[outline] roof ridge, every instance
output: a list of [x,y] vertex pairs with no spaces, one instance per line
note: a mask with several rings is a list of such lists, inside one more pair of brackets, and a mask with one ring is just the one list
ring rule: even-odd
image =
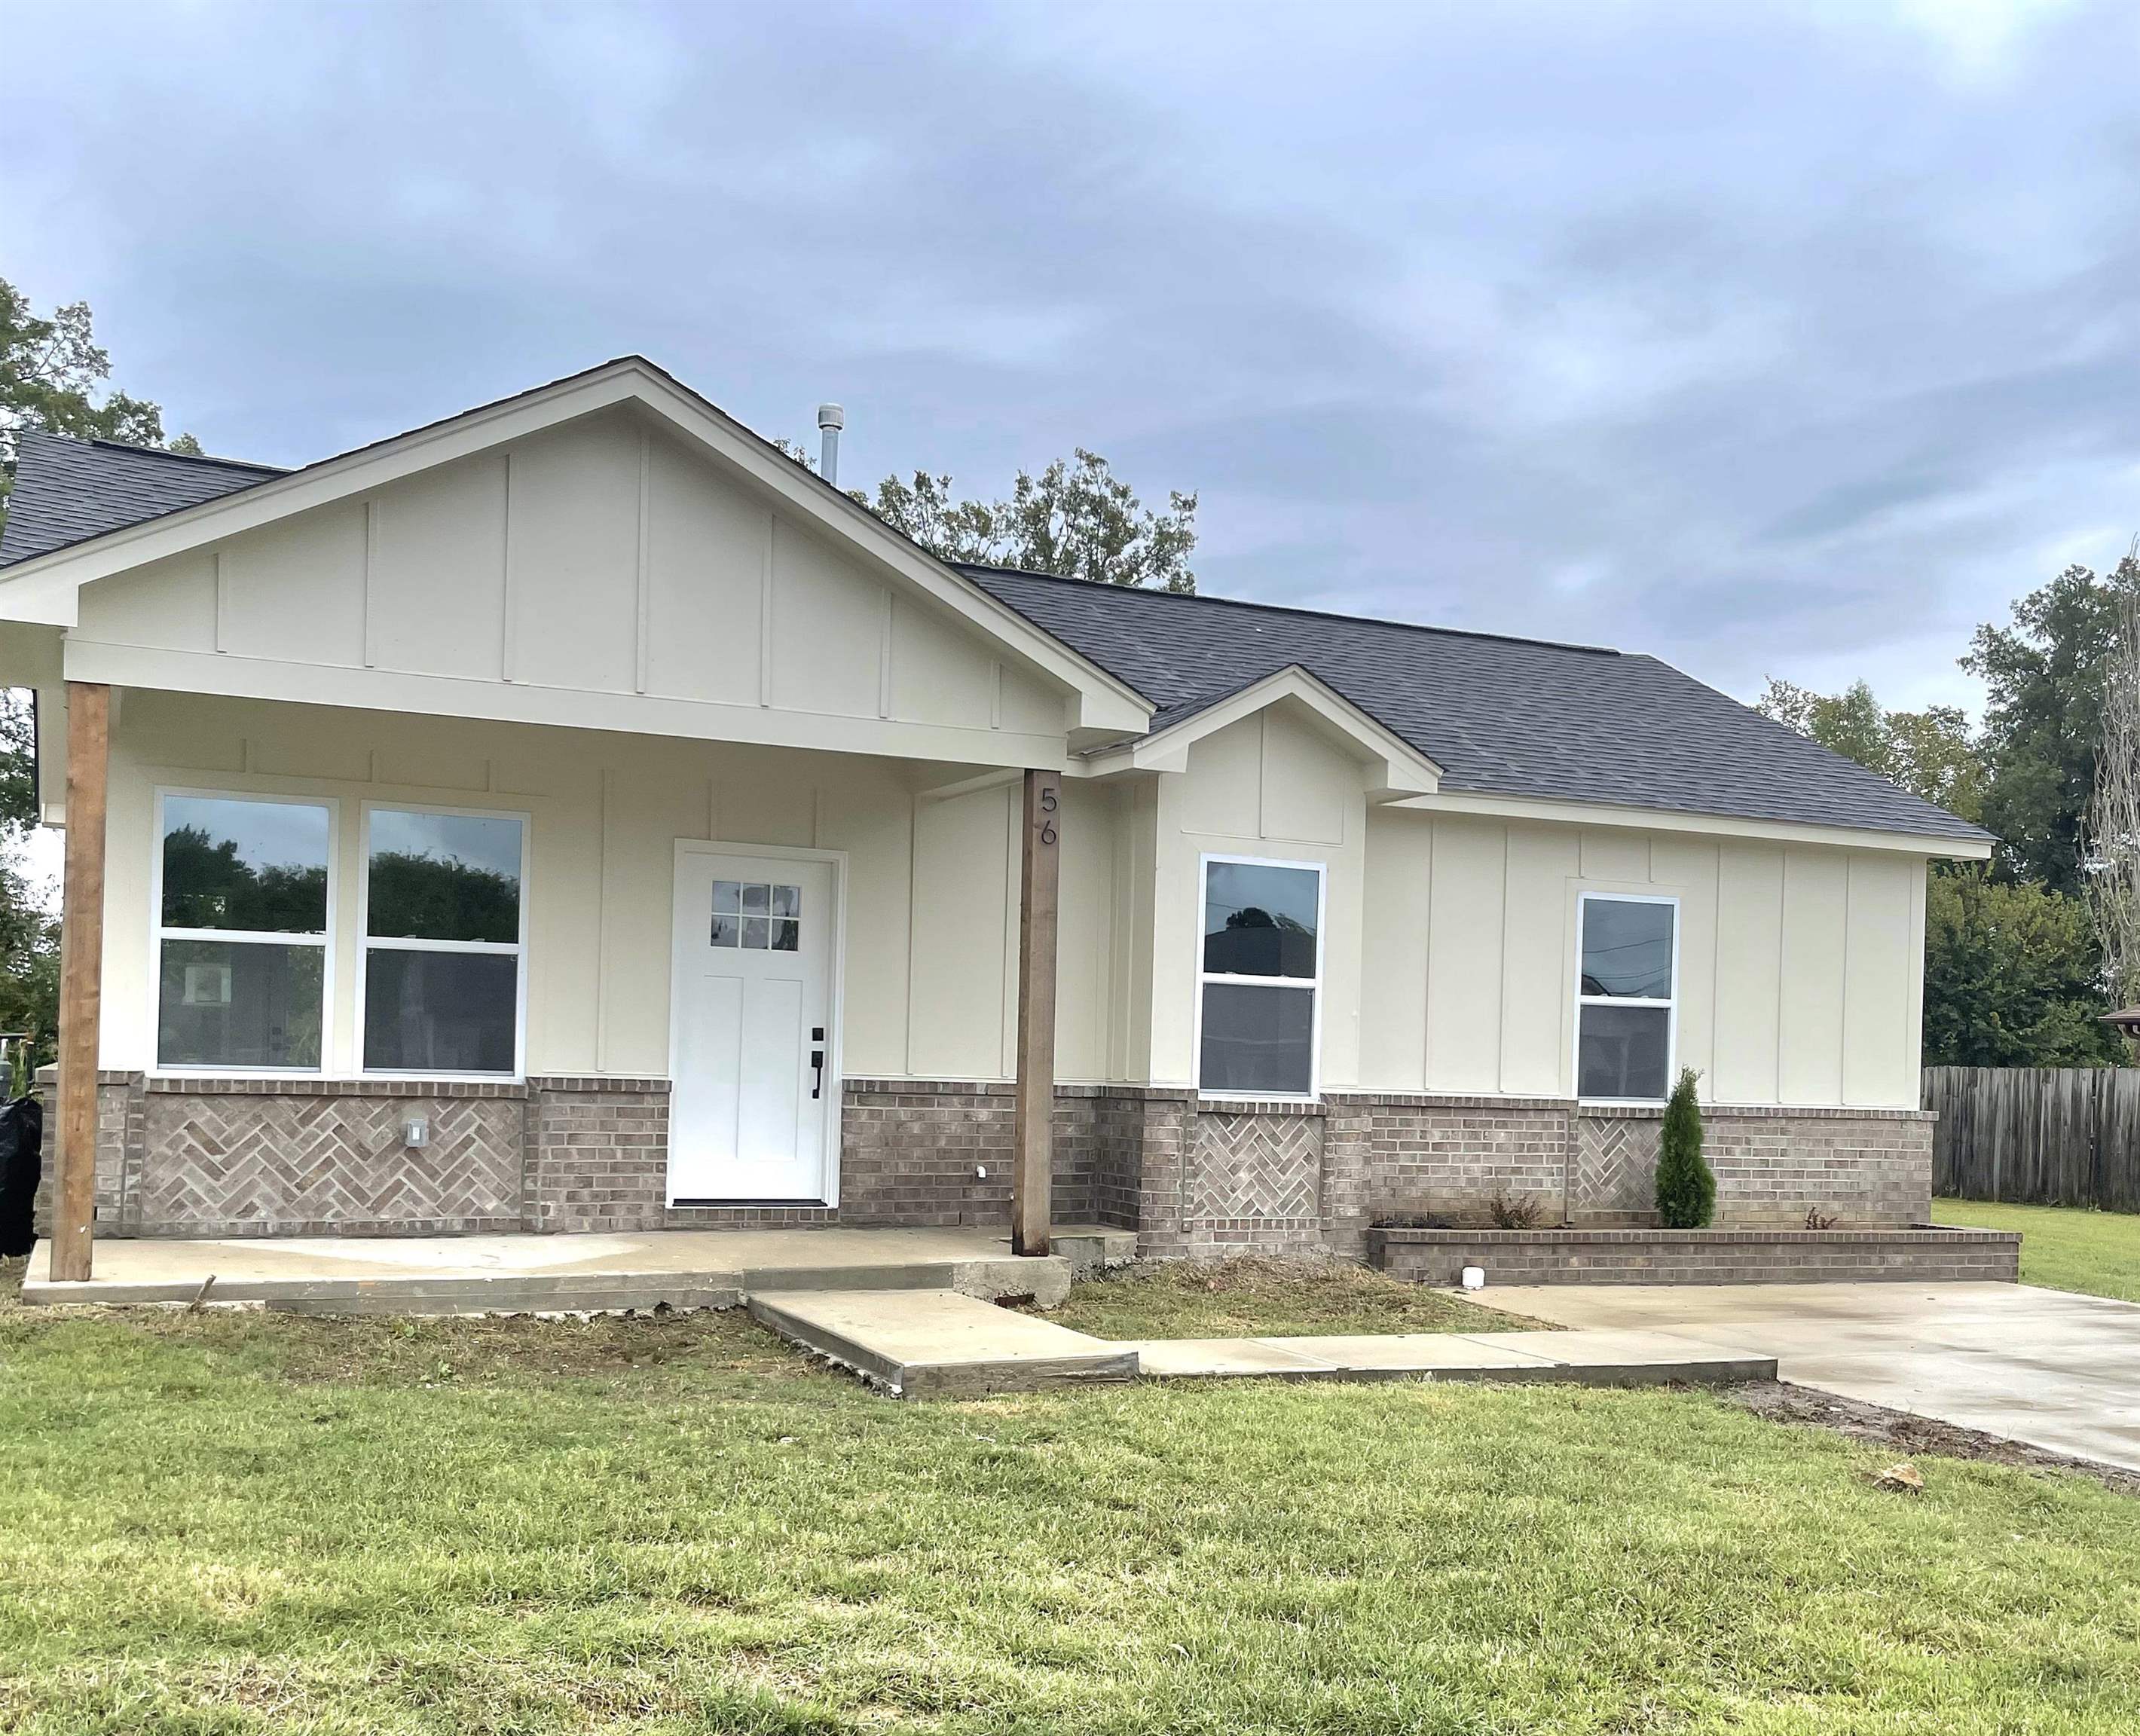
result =
[[1617,648],[1572,641],[1562,641],[1485,630],[1461,628],[1219,596],[1124,586],[1033,569],[954,560],[947,563],[955,570],[1039,579],[1107,592],[1128,592],[1147,597],[1165,597],[1190,604],[1205,604],[1303,617],[1313,620],[1339,621],[1393,628],[1408,631],[1539,647],[1614,658],[1629,655]]

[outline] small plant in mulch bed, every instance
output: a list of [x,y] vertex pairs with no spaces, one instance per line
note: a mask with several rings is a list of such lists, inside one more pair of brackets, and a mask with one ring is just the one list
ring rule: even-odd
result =
[[1539,1228],[1544,1219],[1544,1209],[1539,1200],[1533,1195],[1511,1195],[1504,1191],[1496,1191],[1488,1204],[1489,1223],[1495,1228],[1507,1230],[1527,1230]]
[[1713,1219],[1716,1181],[1702,1153],[1703,1130],[1696,1091],[1697,1076],[1693,1068],[1682,1069],[1666,1107],[1661,1126],[1655,1185],[1657,1211],[1663,1226],[1671,1229],[1707,1227]]

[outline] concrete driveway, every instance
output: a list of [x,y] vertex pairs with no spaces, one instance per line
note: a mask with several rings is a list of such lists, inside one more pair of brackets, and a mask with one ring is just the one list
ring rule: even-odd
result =
[[1776,1356],[1782,1380],[2103,1463],[2140,1471],[2140,1305],[2008,1283],[1878,1283],[1729,1286],[1562,1286],[1492,1287],[1476,1298],[1507,1312],[1574,1328],[1639,1328]]

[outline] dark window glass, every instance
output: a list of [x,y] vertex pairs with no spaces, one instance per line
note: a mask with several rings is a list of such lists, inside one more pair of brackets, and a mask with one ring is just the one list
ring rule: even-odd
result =
[[318,1068],[320,1062],[325,949],[321,946],[167,939],[162,943],[160,978],[158,1056],[161,1065],[246,1068]]
[[1666,1094],[1670,1020],[1670,1008],[1587,1004],[1579,1008],[1578,1096],[1593,1099],[1661,1100]]
[[518,819],[378,810],[371,814],[367,931],[371,937],[513,943],[519,939],[522,823]]
[[1204,985],[1200,1086],[1206,1093],[1258,1095],[1307,1095],[1312,1086],[1313,991],[1267,986],[1207,983]]
[[1205,865],[1204,969],[1211,973],[1308,978],[1316,976],[1318,875],[1311,870],[1215,861]]
[[1664,999],[1671,998],[1675,907],[1668,904],[1593,898],[1583,901],[1581,993],[1584,995]]
[[510,1073],[514,1067],[518,958],[513,954],[405,950],[385,948],[370,949],[366,957],[364,1066],[372,1072]]
[[329,816],[326,808],[302,804],[170,796],[163,803],[161,917],[164,926],[264,933],[325,934],[326,924]]

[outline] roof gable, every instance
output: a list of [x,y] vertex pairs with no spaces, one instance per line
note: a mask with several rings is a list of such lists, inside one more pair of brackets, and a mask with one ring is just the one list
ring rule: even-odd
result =
[[1313,729],[1362,764],[1367,792],[1372,799],[1385,801],[1433,793],[1439,788],[1441,769],[1431,759],[1298,664],[1290,664],[1227,694],[1161,714],[1150,734],[1089,752],[1086,759],[1092,775],[1103,777],[1126,771],[1186,770],[1190,749],[1195,743],[1256,713],[1282,705],[1304,717]]
[[629,357],[297,470],[271,475],[20,560],[0,571],[0,618],[72,626],[85,584],[197,550],[224,537],[351,499],[627,404],[685,444],[717,460],[795,522],[845,548],[892,591],[994,640],[1016,664],[1069,690],[1071,733],[1083,738],[1141,729],[1152,706],[1131,687],[1023,617],[642,358]]

